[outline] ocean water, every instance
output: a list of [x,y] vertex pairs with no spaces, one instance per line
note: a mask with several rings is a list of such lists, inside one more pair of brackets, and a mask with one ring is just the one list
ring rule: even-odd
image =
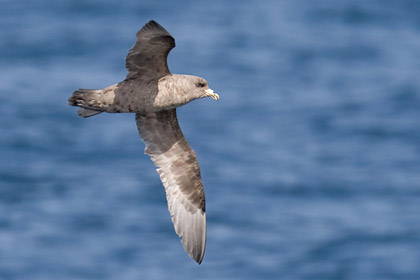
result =
[[[200,1],[68,0],[56,1],[0,0],[0,279],[38,280],[51,279],[342,279],[420,279],[420,2],[412,0],[338,1],[334,0]],[[163,188],[151,160],[143,154],[144,146],[139,137],[132,114],[103,114],[82,120],[66,100],[76,88],[103,88],[125,78],[125,55],[135,42],[135,34],[149,19],[155,19],[175,37],[177,46],[169,55],[169,67],[173,73],[193,74],[205,77],[221,98],[218,102],[208,99],[194,101],[178,110],[180,123],[186,137],[198,155],[207,199],[208,234],[206,255],[201,265],[195,264],[184,251],[170,221]]]

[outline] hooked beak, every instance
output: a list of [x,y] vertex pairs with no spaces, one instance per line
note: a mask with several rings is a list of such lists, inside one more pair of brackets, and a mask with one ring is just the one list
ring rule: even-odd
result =
[[215,100],[218,100],[219,99],[219,95],[217,93],[213,93],[215,92],[211,89],[206,89],[205,91],[206,95],[204,96],[209,97],[210,97]]

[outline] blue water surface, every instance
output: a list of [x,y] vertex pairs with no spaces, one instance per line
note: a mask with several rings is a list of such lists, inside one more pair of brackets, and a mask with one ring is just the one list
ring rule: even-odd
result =
[[[38,280],[53,279],[120,279],[420,279],[420,1],[408,0],[337,1],[333,0],[202,1],[66,0],[0,0],[0,279]],[[177,46],[169,55],[169,67],[173,73],[198,75],[206,78],[213,89],[220,94],[220,100],[200,99],[178,110],[179,119],[185,135],[198,156],[207,197],[208,238],[205,258],[200,267],[189,258],[173,229],[167,209],[164,190],[151,160],[146,156],[132,114],[103,114],[87,119],[79,118],[66,100],[76,88],[104,88],[125,78],[125,55],[135,41],[135,34],[150,18],[159,21],[176,39]]]

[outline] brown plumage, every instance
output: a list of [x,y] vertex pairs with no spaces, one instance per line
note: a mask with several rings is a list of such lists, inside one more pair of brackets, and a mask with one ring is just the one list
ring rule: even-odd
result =
[[183,135],[178,123],[176,112],[176,108],[198,98],[209,97],[218,100],[219,96],[208,88],[207,81],[200,77],[187,75],[174,75],[170,73],[167,63],[167,55],[175,45],[175,40],[164,28],[154,21],[149,21],[137,34],[137,40],[135,44],[130,50],[126,59],[126,67],[129,72],[125,80],[106,88],[98,90],[78,89],[69,99],[69,105],[80,107],[78,114],[83,117],[89,117],[103,112],[114,113],[132,112],[136,114],[136,121],[140,135],[146,145],[145,153],[149,155],[156,166],[162,182],[165,188],[169,211],[177,234],[181,237],[184,248],[195,261],[201,263],[204,255],[206,240],[206,226],[205,197],[201,179],[200,170],[195,152],[191,148]]

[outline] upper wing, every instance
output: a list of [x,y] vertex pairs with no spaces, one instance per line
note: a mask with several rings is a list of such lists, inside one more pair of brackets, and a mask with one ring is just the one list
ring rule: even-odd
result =
[[172,110],[159,112],[144,116],[136,113],[136,120],[140,135],[146,145],[145,153],[149,155],[156,166],[162,182],[165,188],[169,211],[177,234],[181,237],[184,248],[193,259],[200,263],[204,255],[206,240],[206,229],[205,196],[201,180],[200,170],[195,152],[191,148],[182,133],[177,120],[175,108]]
[[137,75],[147,75],[153,78],[158,79],[166,75],[170,74],[167,64],[167,56],[171,49],[175,47],[175,40],[164,28],[155,21],[151,20],[136,34],[137,40],[134,46],[130,50],[126,58],[126,67],[129,72],[126,78],[130,78]]

